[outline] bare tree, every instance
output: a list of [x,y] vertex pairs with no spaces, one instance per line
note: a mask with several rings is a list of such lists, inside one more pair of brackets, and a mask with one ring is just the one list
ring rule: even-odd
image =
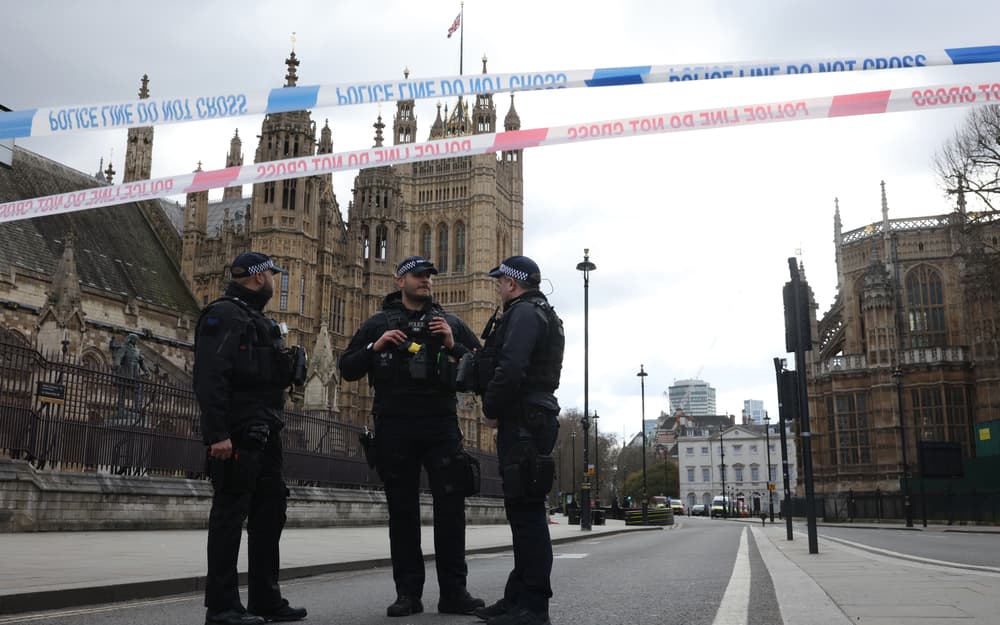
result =
[[953,137],[946,142],[934,157],[934,168],[946,192],[950,194],[960,193],[960,202],[964,202],[964,194],[970,194],[979,199],[988,210],[995,211],[1000,192],[1000,104],[972,109],[962,126],[957,129]]

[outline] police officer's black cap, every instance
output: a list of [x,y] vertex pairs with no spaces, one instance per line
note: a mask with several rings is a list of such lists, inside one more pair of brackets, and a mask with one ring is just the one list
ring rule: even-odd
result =
[[496,278],[503,276],[507,276],[520,281],[535,285],[540,284],[541,278],[540,270],[538,266],[533,260],[528,257],[519,255],[507,258],[503,262],[488,273],[489,276]]
[[404,259],[397,265],[396,272],[396,277],[401,277],[410,272],[428,272],[432,274],[438,274],[438,270],[436,269],[431,261],[420,256],[411,256]]
[[283,269],[276,265],[268,255],[257,252],[247,252],[239,255],[234,259],[230,267],[230,273],[233,278],[242,278],[254,275],[268,270],[274,273],[284,273]]

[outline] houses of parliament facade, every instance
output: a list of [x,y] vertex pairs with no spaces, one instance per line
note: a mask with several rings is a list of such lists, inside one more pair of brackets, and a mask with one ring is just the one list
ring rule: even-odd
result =
[[[81,249],[99,246],[80,219],[118,219],[113,216],[69,216],[39,237],[53,237],[50,259],[35,261],[37,285],[28,293],[25,279],[0,285],[0,299],[12,302],[0,315],[0,329],[40,349],[67,349],[94,364],[104,364],[107,338],[93,322],[98,316],[109,319],[108,327],[146,327],[145,351],[160,351],[178,370],[190,371],[190,350],[197,310],[220,295],[228,281],[228,264],[240,251],[265,251],[284,269],[266,312],[289,327],[288,343],[305,345],[310,357],[310,378],[298,409],[332,412],[336,420],[357,425],[370,421],[371,394],[366,382],[341,382],[335,363],[359,325],[379,308],[384,297],[395,289],[395,267],[401,259],[416,253],[433,260],[439,271],[434,284],[435,301],[458,315],[478,334],[498,304],[494,281],[486,273],[504,257],[522,253],[523,227],[522,150],[363,169],[357,174],[344,218],[329,174],[256,184],[247,198],[239,187],[225,189],[221,200],[210,202],[207,191],[187,194],[185,202],[141,202],[130,206],[146,218],[136,237],[141,240],[147,225],[157,242],[141,251],[123,248],[120,270],[128,279],[131,266],[155,260],[174,269],[187,288],[184,294],[132,296],[133,318],[122,317],[122,299],[144,288],[133,274],[118,294],[114,285],[101,288],[99,275]],[[319,129],[309,110],[266,115],[252,159],[259,162],[332,152],[333,140],[329,122]],[[491,93],[437,107],[437,115],[421,140],[497,132],[497,110]],[[417,143],[419,128],[413,100],[400,100],[389,125],[379,115],[374,124],[374,145]],[[129,129],[123,182],[150,178],[154,128]],[[27,186],[36,169],[71,170],[25,150],[19,150],[9,186]],[[486,432],[479,432],[479,408],[472,394],[459,400],[461,426],[470,444],[488,448]],[[231,140],[225,166],[243,165],[242,141],[238,129]],[[293,50],[286,60],[285,88],[297,85],[299,60]],[[521,124],[512,97],[501,129],[518,130]],[[57,310],[49,338],[37,317],[45,306]],[[9,226],[0,237],[25,237],[25,233]],[[8,192],[44,194],[51,189],[14,189]],[[111,166],[97,176],[101,184],[110,183]],[[149,98],[148,79],[143,77],[139,98]]]

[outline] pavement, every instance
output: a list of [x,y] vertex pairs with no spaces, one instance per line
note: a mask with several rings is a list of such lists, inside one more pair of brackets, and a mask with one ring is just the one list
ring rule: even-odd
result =
[[[785,625],[884,625],[995,624],[1000,618],[1000,568],[950,566],[945,563],[895,557],[891,554],[820,536],[818,554],[809,554],[804,525],[796,524],[793,541],[788,541],[783,521],[764,526],[753,520],[728,520],[715,522],[743,523],[752,533],[773,581]],[[11,614],[203,591],[206,530],[65,532],[0,534],[0,614]],[[282,535],[282,579],[389,565],[387,528],[373,527],[287,528]],[[612,520],[585,533],[558,515],[549,530],[555,544],[626,532],[672,530],[692,521],[680,516],[674,528],[624,526],[624,522]],[[469,525],[466,532],[467,553],[500,552],[510,550],[510,531],[506,525]],[[854,524],[850,526],[930,532],[981,531],[1000,534],[1000,528],[964,528],[940,526],[905,528],[900,524]],[[427,558],[433,557],[432,527],[423,527],[423,544]],[[238,568],[246,570],[245,539]]]

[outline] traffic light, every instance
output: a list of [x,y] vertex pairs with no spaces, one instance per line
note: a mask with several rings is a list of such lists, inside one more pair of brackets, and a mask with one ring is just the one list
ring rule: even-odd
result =
[[812,348],[810,313],[807,297],[805,295],[806,289],[801,285],[805,284],[799,281],[799,289],[798,306],[795,305],[795,290],[792,282],[786,282],[783,289],[786,352],[793,352],[797,351],[800,336],[802,341],[801,349],[809,352]]

